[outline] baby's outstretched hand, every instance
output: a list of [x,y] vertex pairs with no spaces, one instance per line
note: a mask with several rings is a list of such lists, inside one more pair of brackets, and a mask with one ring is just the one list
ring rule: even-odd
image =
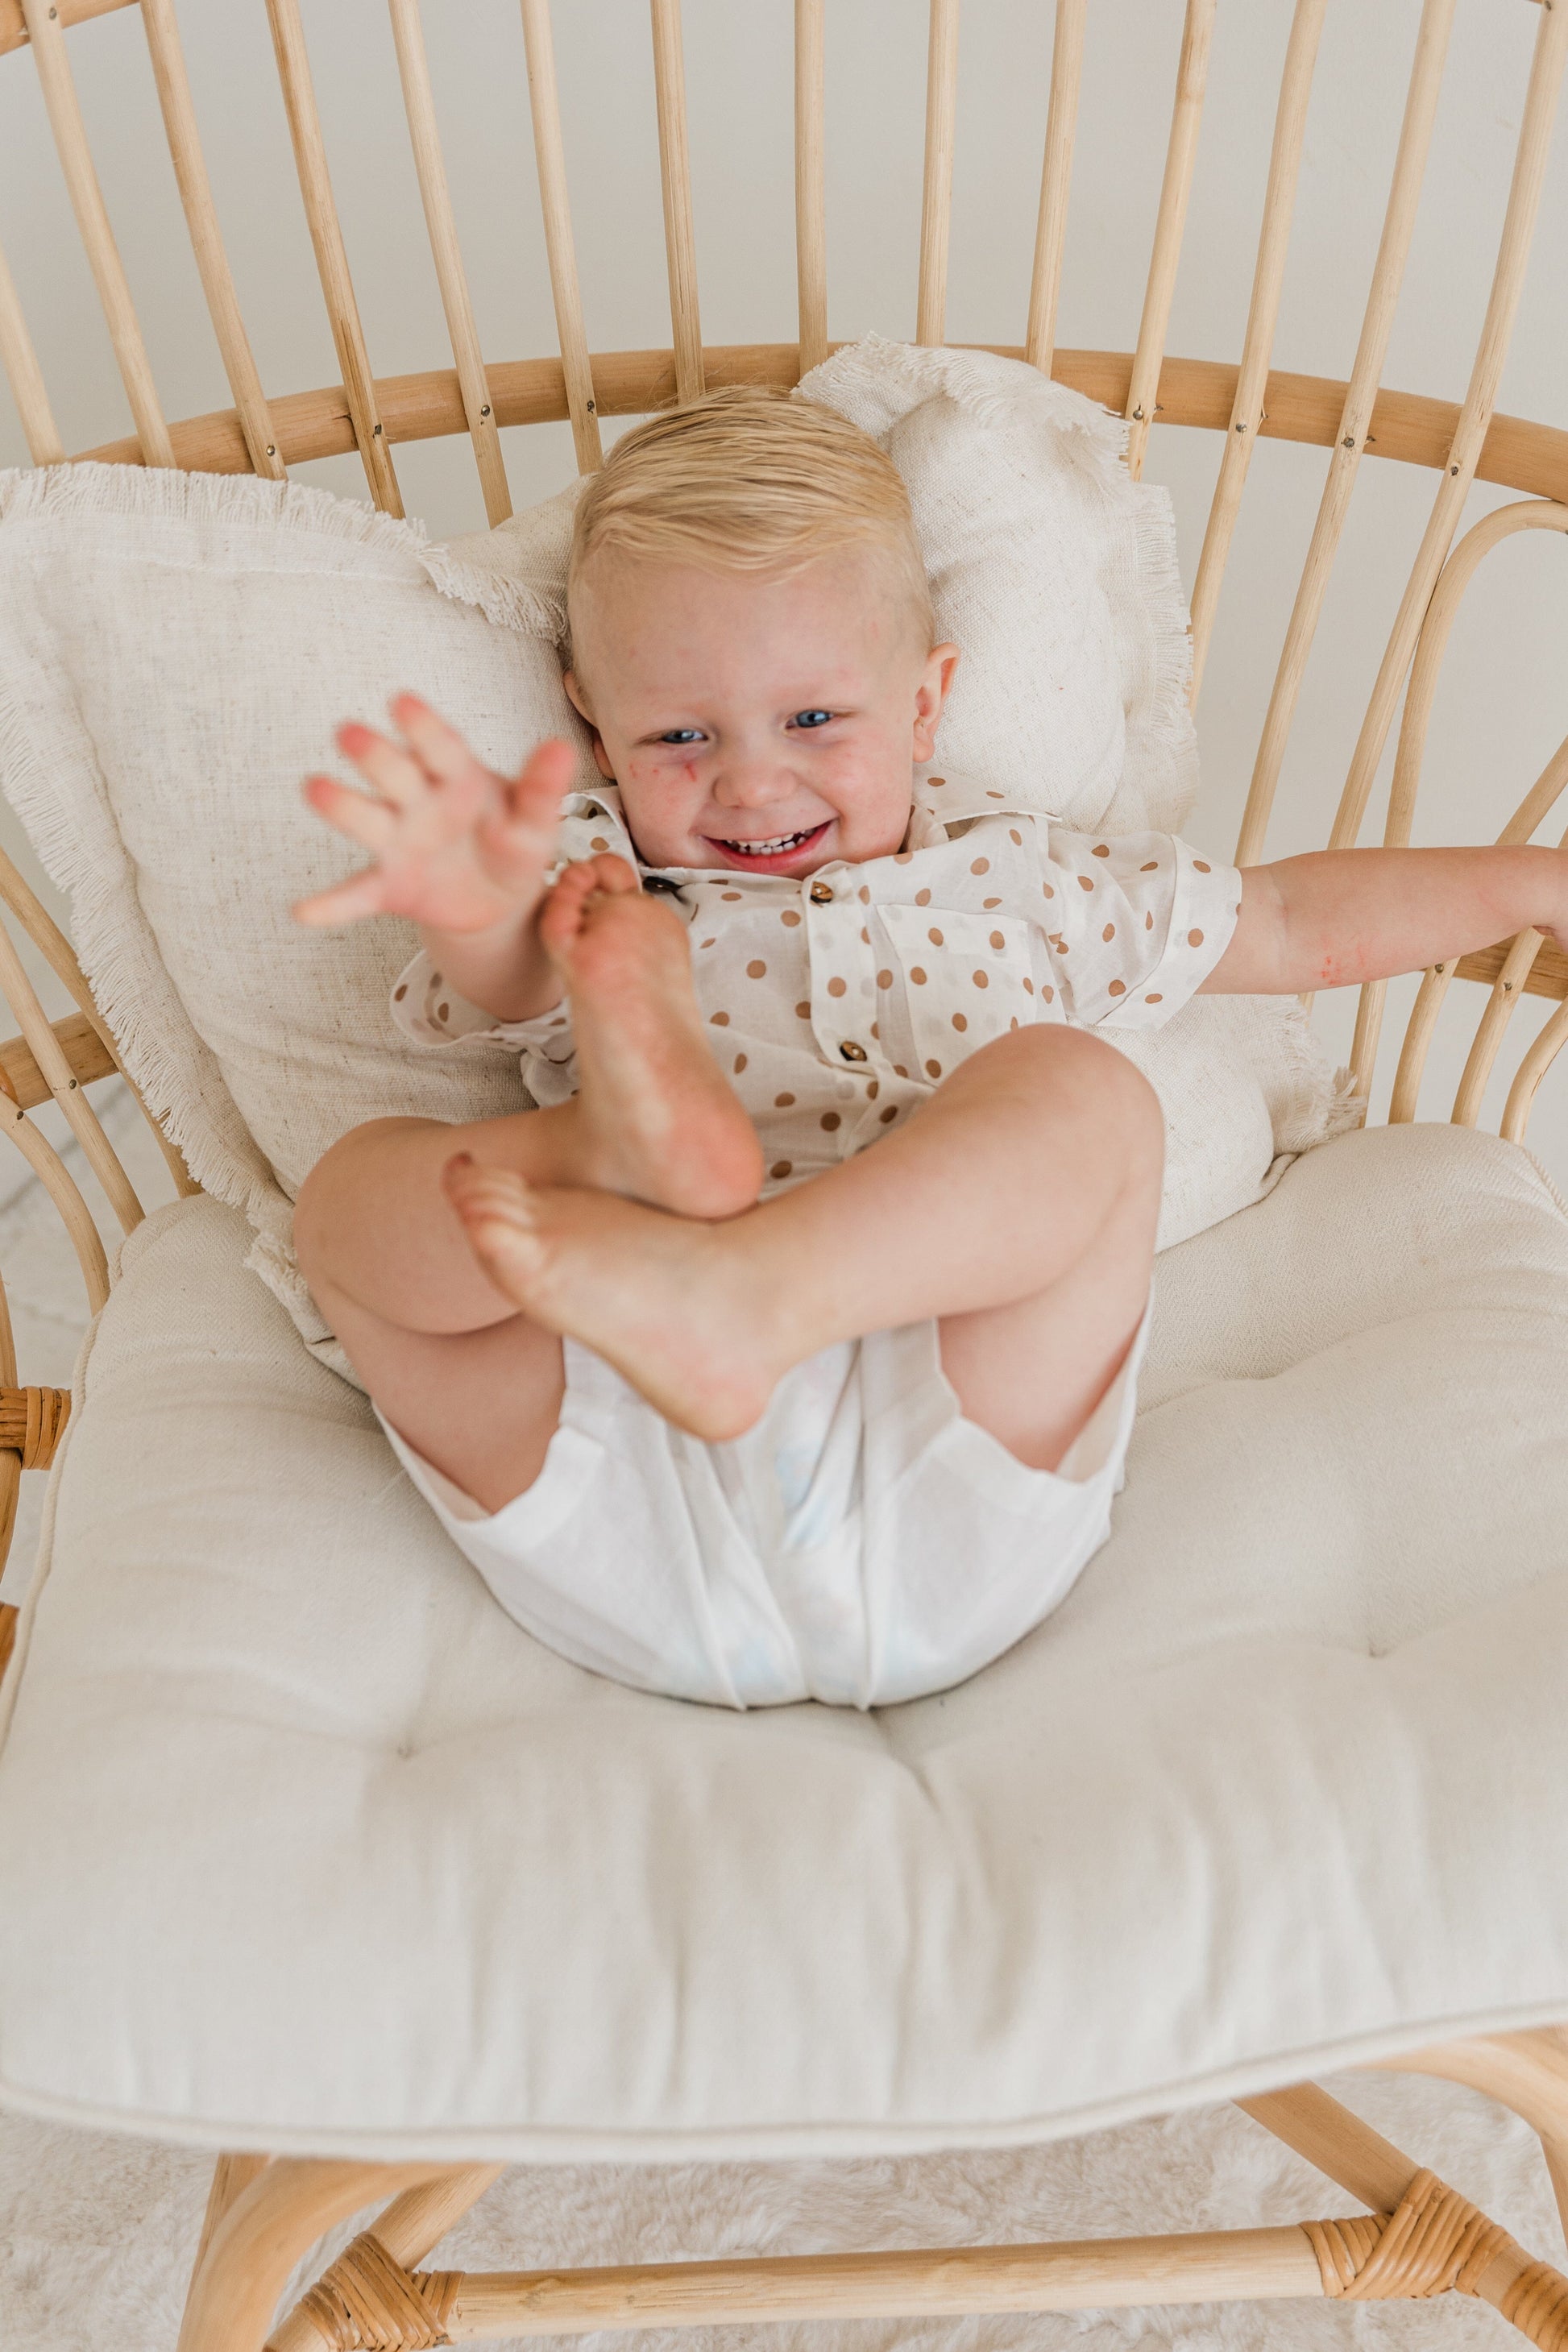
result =
[[485,768],[454,730],[417,697],[408,694],[395,698],[390,709],[404,743],[353,721],[338,730],[337,745],[371,788],[366,793],[321,773],[306,779],[305,798],[330,825],[373,854],[374,864],[294,907],[296,919],[312,927],[348,923],[378,914],[401,915],[431,930],[466,936],[491,929],[509,917],[527,918],[543,897],[547,871],[555,859],[560,803],[571,782],[575,760],[571,746],[554,739],[538,745],[514,779]]

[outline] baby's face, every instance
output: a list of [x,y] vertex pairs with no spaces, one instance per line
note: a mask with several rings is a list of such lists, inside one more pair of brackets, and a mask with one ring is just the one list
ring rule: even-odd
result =
[[830,551],[790,576],[704,570],[598,557],[574,588],[573,611],[576,668],[566,686],[593,730],[599,768],[619,785],[626,819],[641,857],[651,867],[721,868],[802,877],[834,860],[864,861],[899,850],[909,824],[914,764],[933,757],[937,721],[958,657],[951,644],[927,651],[885,559],[874,548]]

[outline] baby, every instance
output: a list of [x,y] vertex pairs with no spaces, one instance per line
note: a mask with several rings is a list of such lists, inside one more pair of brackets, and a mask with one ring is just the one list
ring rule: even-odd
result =
[[298,909],[317,925],[391,913],[418,925],[424,947],[395,987],[394,1017],[423,1046],[482,1036],[511,1045],[539,1108],[461,1127],[388,1118],[349,1132],[310,1173],[297,1204],[300,1262],[415,1485],[509,1612],[576,1663],[638,1686],[733,1706],[814,1698],[868,1706],[949,1686],[999,1655],[1057,1606],[1107,1533],[1131,1427],[1161,1195],[1163,1119],[1148,1083],[1096,1030],[1157,1026],[1198,992],[1298,992],[1412,971],[1533,926],[1568,929],[1568,858],[1544,848],[1329,852],[1237,872],[1168,835],[1080,836],[1015,804],[987,779],[931,771],[959,648],[938,642],[903,482],[872,440],[830,412],[794,398],[736,391],[655,419],[624,436],[577,505],[570,576],[571,698],[591,730],[602,785],[571,794],[572,751],[546,741],[513,778],[489,772],[436,713],[410,695],[392,706],[400,739],[345,725],[338,742],[371,792],[312,777],[310,804],[374,863]]

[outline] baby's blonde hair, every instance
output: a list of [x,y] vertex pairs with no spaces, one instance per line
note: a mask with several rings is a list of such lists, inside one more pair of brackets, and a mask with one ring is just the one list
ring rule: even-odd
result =
[[718,570],[788,572],[833,550],[861,545],[881,549],[891,561],[897,594],[910,604],[926,649],[935,639],[930,593],[904,481],[871,436],[833,411],[779,391],[736,385],[719,390],[687,406],[655,415],[620,438],[584,490],[576,507],[569,572],[569,595],[589,561],[601,551]]

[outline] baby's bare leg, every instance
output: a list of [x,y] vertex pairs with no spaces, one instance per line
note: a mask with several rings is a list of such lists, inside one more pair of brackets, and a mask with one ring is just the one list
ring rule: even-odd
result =
[[579,1338],[610,1360],[671,1419],[706,1437],[732,1436],[755,1422],[783,1370],[836,1340],[932,1317],[941,1323],[944,1364],[967,1413],[1037,1467],[1058,1462],[1119,1369],[1146,1300],[1159,1200],[1163,1130],[1153,1093],[1124,1056],[1082,1031],[1042,1026],[1010,1034],[970,1058],[909,1125],[838,1169],[722,1224],[705,1226],[590,1192],[533,1189],[501,1172],[467,1166],[454,1172],[451,1189],[490,1276],[539,1321]]
[[643,896],[625,861],[605,857],[563,875],[541,925],[570,996],[581,1092],[570,1104],[459,1127],[418,1118],[374,1121],[342,1137],[308,1178],[296,1206],[295,1236],[302,1268],[322,1312],[383,1412],[406,1440],[489,1509],[522,1490],[536,1475],[557,1420],[563,1387],[560,1337],[526,1318],[486,1276],[442,1188],[441,1171],[455,1151],[545,1186],[605,1187],[693,1216],[725,1216],[754,1202],[761,1176],[761,1150],[748,1118],[709,1052],[691,986],[688,939],[671,910]]

